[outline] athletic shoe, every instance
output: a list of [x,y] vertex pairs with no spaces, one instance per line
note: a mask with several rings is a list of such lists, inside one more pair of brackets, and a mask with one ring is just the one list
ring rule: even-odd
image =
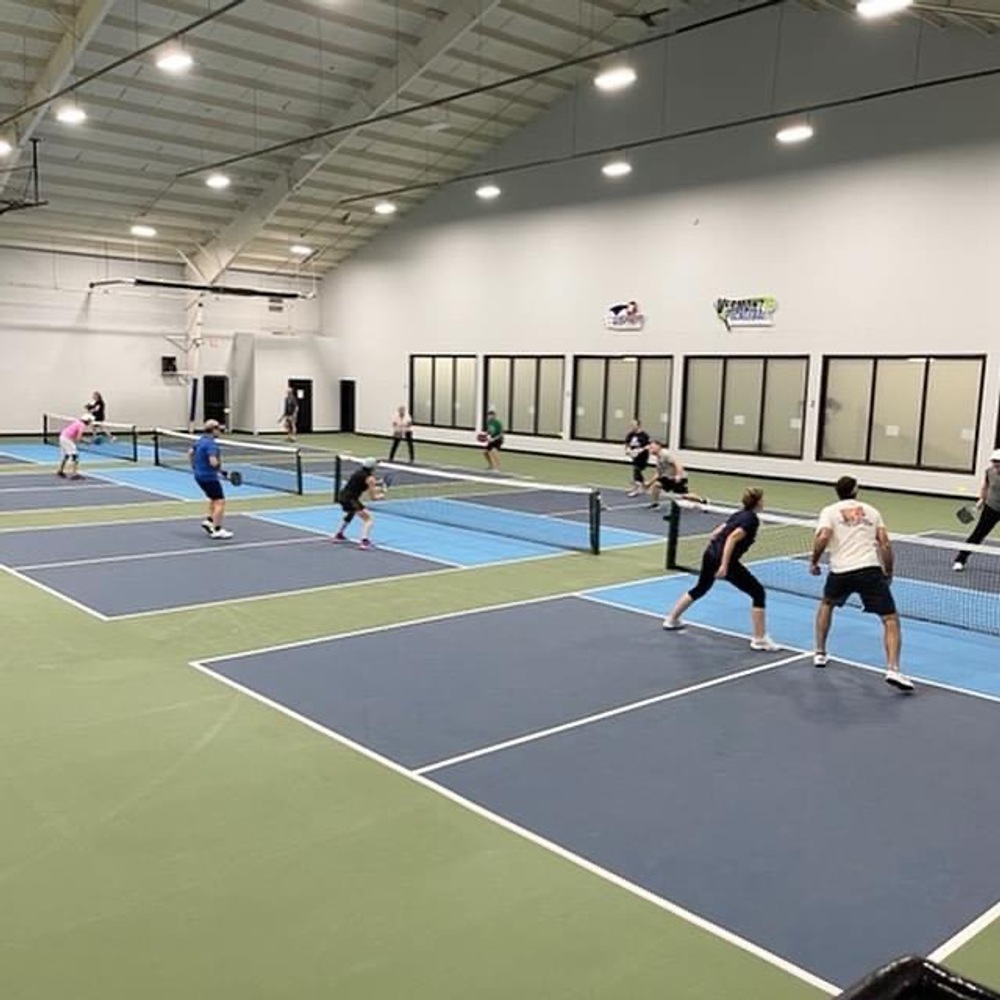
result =
[[955,561],[951,569],[955,572],[963,572],[965,568],[965,564],[960,561]]
[[67,478],[67,474],[63,471],[59,470],[61,471],[57,471],[56,475],[61,478]]
[[899,671],[887,670],[884,678],[886,683],[904,692],[911,692],[915,689],[911,680]]
[[215,529],[214,522],[210,519],[206,518],[202,523],[201,521],[201,527],[205,530],[207,534],[212,535]]
[[79,473],[75,473],[68,477],[72,480],[80,480],[85,477]]
[[363,549],[368,549],[372,548],[372,542],[368,539],[363,539],[359,542],[359,546]]
[[337,542],[341,542],[346,541],[346,536],[342,532],[338,532],[333,535],[330,541]]
[[626,497],[634,497],[640,495],[641,490],[637,489],[632,489],[626,493]]
[[660,507],[660,503],[658,501],[656,502],[652,502],[647,505],[649,510],[650,509],[656,509]]
[[210,535],[214,539],[230,539],[234,537],[233,532],[223,528],[215,528]]
[[777,644],[767,635],[759,639],[755,638],[751,640],[750,645],[752,650],[757,651],[766,651],[773,652],[782,648]]
[[686,627],[686,623],[679,619],[674,619],[668,616],[663,621],[662,626],[664,630],[672,631],[673,630],[680,630]]
[[814,667],[821,668],[826,667],[828,663],[828,655],[825,653],[820,653],[818,652],[813,654],[813,663]]

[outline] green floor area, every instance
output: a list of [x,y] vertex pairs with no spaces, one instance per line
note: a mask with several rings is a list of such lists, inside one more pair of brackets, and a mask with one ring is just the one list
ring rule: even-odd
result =
[[[177,1000],[260,1000],[331,997],[340,1000],[449,1000],[461,997],[628,998],[800,1000],[824,994],[796,977],[436,793],[407,777],[212,680],[186,665],[193,659],[660,574],[664,547],[657,544],[591,556],[580,554],[500,566],[360,584],[103,624],[8,573],[0,573],[0,899],[0,995],[5,1000]],[[624,488],[626,466],[512,454],[503,457],[505,471],[544,481]],[[191,515],[201,506],[172,502],[118,508],[3,515],[0,528]],[[881,493],[874,499],[897,531],[954,528],[954,502]],[[949,961],[949,965],[1000,986],[1000,928],[995,923]],[[832,497],[827,487],[768,482],[768,502],[775,508],[813,512]],[[302,444],[382,456],[387,442],[324,434]],[[421,461],[480,467],[474,450],[419,444]],[[721,501],[735,501],[745,481],[697,473],[691,483]],[[290,505],[283,497],[233,503],[233,510]]]

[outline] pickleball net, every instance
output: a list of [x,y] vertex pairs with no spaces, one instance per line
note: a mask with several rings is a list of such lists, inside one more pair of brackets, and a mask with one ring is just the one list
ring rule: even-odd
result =
[[[952,626],[992,635],[1000,635],[1000,548],[988,545],[968,546],[959,537],[898,535],[890,532],[895,561],[892,589],[899,613],[903,617]],[[806,518],[760,513],[760,527],[756,542],[742,560],[767,589],[820,600],[827,568],[824,555],[822,576],[813,576],[808,570],[817,520]],[[667,568],[697,574],[710,533],[735,511],[730,508],[674,502],[668,515]],[[958,573],[953,568],[961,552],[970,552],[964,570]],[[861,607],[856,595],[848,601],[848,606]]]
[[[376,478],[387,483],[386,496],[374,506],[375,512],[535,543],[552,548],[600,553],[601,500],[599,491],[589,487],[548,484],[533,481],[379,462],[374,471]],[[339,454],[335,461],[334,494],[335,501],[351,474],[361,467],[361,458]]]
[[[104,457],[137,462],[139,455],[139,438],[136,426],[131,424],[107,421],[90,424],[77,443],[78,450],[99,457]],[[79,417],[63,414],[43,413],[43,440],[45,444],[58,446],[60,433]]]
[[[303,494],[303,475],[301,454],[298,448],[238,441],[220,437],[219,442],[223,468],[229,472],[239,471],[244,484],[287,493]],[[158,466],[191,473],[190,451],[199,439],[197,435],[158,428],[153,433],[154,462]]]

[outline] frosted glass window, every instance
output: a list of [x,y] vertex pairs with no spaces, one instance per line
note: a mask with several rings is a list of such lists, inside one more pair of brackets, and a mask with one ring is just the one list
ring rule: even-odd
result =
[[603,358],[581,358],[576,360],[574,394],[574,418],[573,425],[575,437],[593,440],[602,439],[604,400],[604,381],[605,363]]
[[825,392],[822,403],[824,418],[822,438],[820,446],[820,459],[830,461],[867,461],[867,446],[874,358],[828,358],[826,364]]
[[453,422],[454,357],[434,357],[434,426],[451,426]]
[[509,424],[510,404],[509,396],[510,392],[511,359],[502,357],[489,357],[486,362],[487,366],[487,379],[485,409],[495,409],[500,420],[505,427]]
[[673,369],[672,358],[641,358],[639,364],[638,413],[644,427],[651,437],[665,444],[669,443],[669,426]]
[[539,362],[538,379],[538,400],[537,431],[538,435],[558,436],[562,434],[564,379],[564,358],[540,358]]
[[424,356],[413,356],[411,362],[410,411],[416,424],[430,425],[433,421],[433,358]]
[[458,357],[456,361],[454,415],[454,423],[457,428],[472,429],[476,426],[476,359],[472,357]]
[[719,446],[721,395],[724,358],[687,358],[685,368],[684,407],[682,441],[683,448],[717,450]]
[[804,358],[769,358],[767,362],[760,450],[762,454],[801,458],[807,386],[808,361]]
[[974,470],[976,437],[983,369],[983,358],[931,358],[928,362],[923,441],[920,461],[923,467],[966,472]]
[[605,414],[604,439],[609,440],[623,440],[636,414],[637,359],[607,359],[607,396],[605,402]]
[[759,358],[740,358],[726,360],[723,383],[724,389],[724,403],[721,448],[726,451],[743,452],[759,452],[759,438],[764,375],[764,360]]
[[516,433],[535,434],[535,409],[537,362],[535,358],[518,357],[513,359],[513,373],[511,411],[509,423],[509,430]]
[[923,391],[927,359],[895,359],[879,358],[876,363],[875,378],[875,394],[872,412],[869,460],[874,463],[913,466],[917,464]]

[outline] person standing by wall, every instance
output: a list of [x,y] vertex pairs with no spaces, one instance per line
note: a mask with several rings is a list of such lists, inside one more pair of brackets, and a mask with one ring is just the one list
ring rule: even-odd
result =
[[632,485],[627,495],[631,497],[640,495],[646,488],[644,473],[649,463],[649,456],[650,438],[638,419],[634,419],[625,439],[625,450],[630,459],[632,466]]
[[[972,532],[966,540],[967,544],[977,545],[983,542],[1000,520],[1000,449],[993,451],[990,457],[990,464],[985,470],[980,490],[979,498],[976,506],[979,512],[979,518]],[[952,568],[957,572],[964,571],[970,552],[962,551],[957,556]]]
[[410,465],[414,463],[413,421],[405,406],[400,404],[394,412],[391,419],[392,429],[392,443],[388,460],[393,461],[401,441],[405,440],[407,444]]
[[297,422],[298,412],[298,401],[295,391],[290,384],[286,391],[283,403],[283,412],[280,421],[285,431],[287,439],[293,443],[296,439]]

